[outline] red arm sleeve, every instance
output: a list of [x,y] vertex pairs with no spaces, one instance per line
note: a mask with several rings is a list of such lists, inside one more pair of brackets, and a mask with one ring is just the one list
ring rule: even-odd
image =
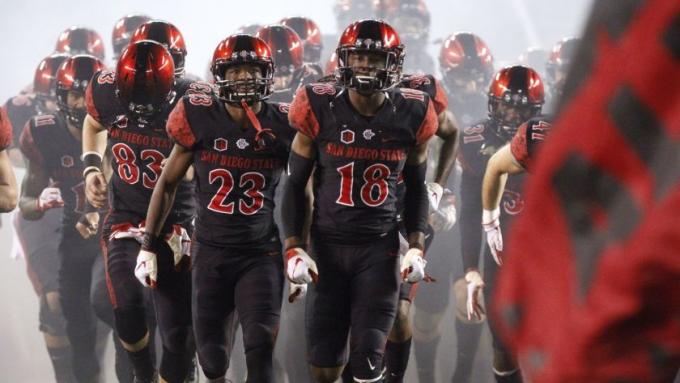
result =
[[529,161],[529,157],[527,143],[527,133],[528,123],[523,123],[519,128],[517,132],[513,137],[510,144],[511,153],[515,159],[520,165],[526,169],[528,166]]
[[307,92],[306,87],[302,87],[298,89],[288,115],[290,125],[301,133],[313,139],[319,134],[319,123],[312,109]]
[[5,107],[0,107],[0,151],[5,149],[9,147],[13,142],[12,131],[12,126],[6,111]]
[[448,106],[448,99],[445,92],[440,83],[440,82],[435,80],[435,94],[433,100],[435,111],[438,115],[447,110]]
[[101,122],[98,110],[96,107],[94,98],[93,93],[93,87],[97,85],[95,85],[97,74],[88,85],[86,91],[86,101],[87,111],[89,115],[99,122]]
[[20,137],[20,149],[24,156],[29,159],[29,161],[35,164],[41,165],[44,163],[44,159],[40,151],[35,142],[32,131],[31,126],[31,122],[34,120],[32,119],[25,124],[24,128]]
[[187,149],[191,149],[196,143],[196,138],[187,119],[184,103],[184,99],[179,101],[170,114],[166,126],[166,130],[168,134],[173,140]]
[[428,100],[428,105],[426,113],[424,118],[416,134],[416,141],[417,145],[425,143],[435,134],[438,128],[438,115],[435,111],[434,103],[430,100]]

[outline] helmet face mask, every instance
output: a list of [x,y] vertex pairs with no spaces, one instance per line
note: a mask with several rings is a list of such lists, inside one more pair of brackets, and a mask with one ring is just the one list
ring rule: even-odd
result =
[[274,71],[274,64],[269,46],[260,38],[248,35],[239,34],[230,36],[221,42],[215,50],[211,69],[218,91],[219,100],[231,104],[239,104],[243,101],[250,105],[268,98],[273,91]]
[[364,95],[387,90],[395,86],[399,81],[403,67],[404,55],[404,48],[395,30],[385,22],[374,20],[362,20],[354,23],[347,27],[340,39],[339,45],[336,51],[338,67],[335,72],[337,83],[344,87],[355,90]]

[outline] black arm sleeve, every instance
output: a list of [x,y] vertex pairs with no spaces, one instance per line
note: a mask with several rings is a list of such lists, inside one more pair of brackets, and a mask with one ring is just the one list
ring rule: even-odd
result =
[[295,236],[302,237],[306,214],[305,189],[314,166],[315,161],[301,156],[291,151],[288,162],[288,178],[284,189],[281,209],[283,230],[285,238],[289,238]]
[[426,180],[427,162],[423,161],[420,165],[406,165],[403,170],[403,176],[406,187],[404,215],[404,223],[408,234],[416,232],[427,233],[428,225],[428,214],[429,204],[425,182]]
[[479,268],[480,251],[482,242],[482,232],[481,219],[482,205],[481,196],[482,178],[477,174],[472,174],[464,171],[461,182],[461,216],[460,220],[461,240],[463,263],[464,271],[473,268]]

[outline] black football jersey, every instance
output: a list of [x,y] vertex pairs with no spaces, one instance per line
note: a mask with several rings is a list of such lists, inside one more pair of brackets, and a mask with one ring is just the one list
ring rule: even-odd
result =
[[369,239],[393,229],[397,223],[397,181],[402,171],[409,151],[417,145],[427,142],[437,129],[438,121],[433,102],[427,94],[414,89],[398,88],[388,91],[386,100],[375,116],[368,118],[360,115],[351,105],[347,92],[330,83],[316,83],[300,88],[291,107],[290,122],[299,132],[311,138],[316,144],[318,155],[314,177],[314,212],[312,229],[327,240],[345,243],[363,238]]
[[[479,252],[482,239],[482,228],[481,224],[482,208],[481,196],[483,179],[488,161],[495,152],[508,143],[504,134],[499,134],[499,129],[501,129],[495,121],[489,119],[463,129],[459,154],[463,169],[461,184],[461,239],[464,265],[465,269],[472,267],[478,267]],[[507,233],[513,218],[524,209],[524,199],[521,192],[524,179],[524,174],[509,175],[500,205],[502,230]]]
[[29,94],[20,94],[9,99],[3,107],[9,120],[13,135],[14,140],[11,146],[14,147],[19,147],[19,139],[26,123],[28,122],[30,118],[43,112],[40,107],[40,105],[33,95]]
[[[124,109],[116,96],[115,72],[104,70],[94,75],[86,93],[88,114],[107,128],[108,132],[107,149],[111,154],[111,164],[113,172],[109,188],[109,201],[111,209],[106,225],[128,222],[136,224],[145,218],[151,195],[162,169],[161,162],[168,157],[173,146],[173,140],[166,134],[165,125],[172,107],[186,92],[197,93],[212,91],[211,85],[185,80],[178,80],[175,86],[176,95],[172,104],[150,123],[143,125],[128,118]],[[194,188],[192,182],[182,181],[177,190],[175,201],[167,220],[167,225],[187,222],[195,215]]]
[[13,142],[13,136],[12,125],[6,112],[4,108],[0,108],[0,151],[4,150],[12,146]]
[[67,126],[66,120],[59,114],[44,114],[35,116],[28,121],[20,137],[20,148],[25,157],[29,160],[32,166],[37,166],[44,170],[54,185],[59,188],[64,201],[63,220],[65,226],[73,227],[80,216],[86,212],[86,203],[84,183],[82,175],[83,169],[83,164],[80,158],[82,151],[82,143],[72,135]]
[[524,168],[529,170],[536,153],[550,131],[552,127],[550,121],[545,117],[535,117],[521,125],[517,132],[511,141],[511,152],[515,160]]
[[264,248],[280,250],[280,242],[277,228],[273,218],[275,190],[287,161],[290,148],[295,131],[289,126],[288,119],[289,104],[263,102],[261,111],[256,116],[263,130],[268,129],[274,134],[274,139],[258,140],[256,128],[250,125],[244,129],[234,122],[221,101],[214,95],[194,95],[186,95],[177,105],[171,114],[167,124],[168,134],[179,144],[193,151],[198,205],[195,238],[200,242],[221,246],[243,248]]

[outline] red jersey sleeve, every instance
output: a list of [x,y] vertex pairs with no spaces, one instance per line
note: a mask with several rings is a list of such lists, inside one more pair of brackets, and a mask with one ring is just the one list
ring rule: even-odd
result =
[[168,134],[173,140],[187,149],[191,149],[196,143],[196,138],[192,130],[187,118],[185,106],[185,99],[181,99],[177,104],[169,115],[166,125],[166,130]]
[[91,81],[88,85],[86,89],[86,105],[88,114],[92,117],[99,122],[101,123],[99,113],[96,107],[93,94],[94,81]]
[[9,147],[13,142],[12,131],[12,126],[6,111],[5,107],[0,107],[0,151],[5,149]]
[[33,136],[32,127],[32,123],[33,119],[30,119],[25,125],[20,137],[19,143],[21,151],[26,158],[32,163],[40,165],[44,164],[44,159],[39,149],[36,144]]
[[420,145],[427,142],[436,132],[438,128],[438,115],[435,111],[434,102],[433,104],[432,99],[428,100],[428,105],[426,113],[424,118],[416,134],[416,144]]
[[288,115],[290,125],[299,132],[313,139],[318,135],[320,127],[319,128],[319,123],[312,109],[307,91],[307,87],[301,87],[297,91],[293,102],[290,107]]
[[515,159],[520,165],[526,169],[528,166],[529,160],[529,156],[527,144],[527,135],[528,123],[525,122],[521,125],[516,133],[513,137],[510,144],[511,153]]
[[435,94],[433,100],[435,111],[438,115],[447,110],[448,106],[448,99],[444,90],[439,81],[434,80],[435,82]]

